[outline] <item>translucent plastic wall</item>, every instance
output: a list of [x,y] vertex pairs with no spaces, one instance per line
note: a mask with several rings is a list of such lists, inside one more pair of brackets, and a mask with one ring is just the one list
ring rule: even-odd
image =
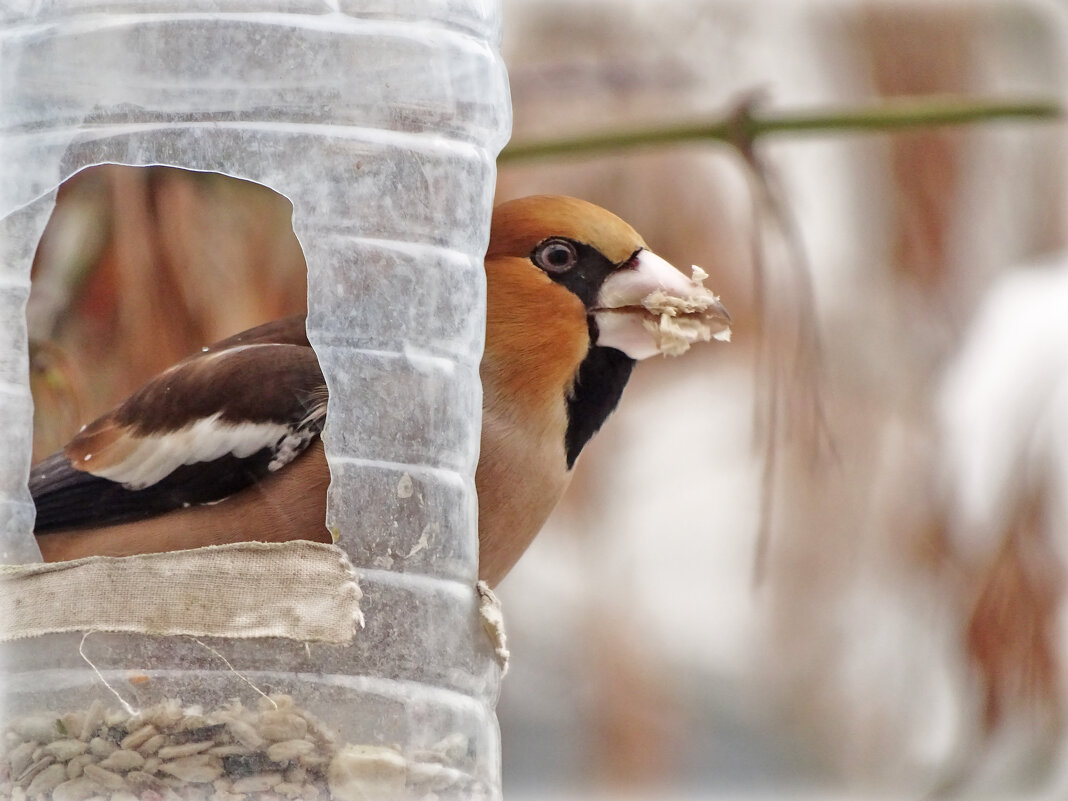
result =
[[[309,266],[309,332],[332,390],[325,439],[333,477],[328,521],[348,559],[330,550],[192,554],[160,568],[139,557],[91,567],[3,569],[0,614],[15,620],[18,609],[46,610],[30,631],[7,631],[0,647],[4,734],[0,744],[0,795],[36,798],[424,798],[493,798],[499,795],[499,746],[494,711],[500,672],[478,617],[474,474],[480,427],[479,363],[484,318],[482,257],[487,239],[497,153],[508,135],[510,116],[506,77],[498,54],[499,4],[482,0],[13,0],[0,6],[0,396],[5,445],[0,451],[0,562],[21,564],[37,560],[27,491],[31,421],[24,314],[31,260],[62,180],[94,163],[161,164],[226,173],[265,184],[293,200],[295,228]],[[280,579],[318,561],[323,590],[290,600]],[[71,607],[71,596],[99,606],[97,617],[49,618],[53,600]],[[186,575],[215,576],[216,588],[182,586]],[[175,619],[144,619],[149,599]],[[337,618],[349,637],[323,626],[323,616]]]

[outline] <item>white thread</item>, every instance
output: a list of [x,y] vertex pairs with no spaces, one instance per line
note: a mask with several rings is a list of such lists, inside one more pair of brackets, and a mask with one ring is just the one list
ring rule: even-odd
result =
[[218,657],[227,667],[232,672],[259,694],[270,702],[276,710],[279,708],[277,703],[273,699],[254,684],[244,675],[235,669],[229,661],[220,653],[215,649],[195,637],[190,636],[194,641]]
[[84,632],[78,650],[79,654],[82,658],[91,668],[102,683],[118,700],[126,712],[132,716],[139,714],[130,704],[126,702],[113,686],[105,679],[101,672],[91,660],[87,656],[84,651],[84,644],[89,634],[95,633],[95,630],[89,630]]

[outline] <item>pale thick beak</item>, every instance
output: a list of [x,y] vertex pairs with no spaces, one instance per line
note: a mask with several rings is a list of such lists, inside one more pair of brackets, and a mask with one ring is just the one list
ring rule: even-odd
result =
[[672,265],[651,251],[641,250],[632,265],[619,269],[604,281],[593,311],[598,331],[597,345],[616,348],[637,361],[657,354],[680,355],[694,343],[714,339],[729,342],[731,317],[716,296],[702,285],[707,275],[695,266],[692,278],[688,278]]

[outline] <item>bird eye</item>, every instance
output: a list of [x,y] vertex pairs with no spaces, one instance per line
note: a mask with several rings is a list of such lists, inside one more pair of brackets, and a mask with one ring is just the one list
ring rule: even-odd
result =
[[574,246],[569,241],[556,239],[541,243],[534,251],[533,260],[542,269],[551,273],[559,273],[567,271],[574,266],[577,261],[577,253]]

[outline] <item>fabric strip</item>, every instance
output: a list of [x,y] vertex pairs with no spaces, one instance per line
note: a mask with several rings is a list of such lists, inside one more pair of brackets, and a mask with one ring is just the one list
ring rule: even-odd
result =
[[0,566],[0,641],[75,631],[116,631],[148,634],[243,638],[275,637],[340,644],[349,643],[363,621],[359,603],[362,596],[351,562],[338,547],[308,541],[276,543],[242,543],[119,558],[98,556],[67,562]]

